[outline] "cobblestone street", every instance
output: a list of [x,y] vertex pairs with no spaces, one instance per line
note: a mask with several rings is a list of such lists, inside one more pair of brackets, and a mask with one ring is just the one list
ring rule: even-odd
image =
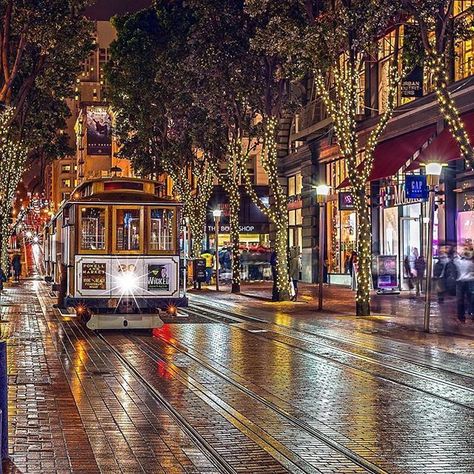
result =
[[10,440],[11,461],[6,472],[65,473],[138,473],[214,473],[221,472],[262,473],[467,473],[474,472],[474,376],[472,360],[472,339],[461,336],[427,335],[369,318],[361,320],[332,313],[312,317],[302,303],[273,305],[260,300],[207,292],[192,296],[190,308],[154,331],[103,331],[97,334],[84,328],[75,318],[64,316],[54,309],[49,287],[39,280],[29,280],[7,288],[2,298],[2,318],[8,320],[11,334],[8,344]]

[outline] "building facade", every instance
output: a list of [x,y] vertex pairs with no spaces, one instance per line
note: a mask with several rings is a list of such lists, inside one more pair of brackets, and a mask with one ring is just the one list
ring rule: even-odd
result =
[[[426,254],[428,225],[427,202],[422,199],[408,199],[406,193],[407,176],[416,176],[424,173],[423,163],[435,159],[445,164],[437,198],[434,225],[434,256],[442,245],[459,243],[474,236],[474,174],[460,158],[460,152],[441,115],[437,100],[423,71],[418,71],[417,81],[402,82],[398,95],[398,106],[376,148],[374,165],[368,189],[372,210],[373,238],[372,246],[374,256],[393,256],[396,260],[398,284],[402,289],[407,287],[405,264],[417,254]],[[345,163],[341,158],[330,120],[321,102],[314,92],[312,81],[306,83],[308,101],[292,119],[286,141],[280,142],[281,152],[280,169],[288,188],[288,202],[290,245],[295,243],[302,248],[302,280],[314,283],[317,279],[319,233],[324,231],[326,244],[324,249],[329,281],[335,283],[350,284],[348,262],[351,252],[356,250],[357,219],[351,196]],[[368,64],[364,76],[362,101],[359,113],[358,129],[362,143],[383,110],[387,91],[388,60],[394,53],[395,29],[380,39],[378,58]],[[454,54],[449,87],[472,143],[474,143],[474,87],[471,80],[474,75],[474,37],[458,43]],[[331,186],[331,194],[327,203],[325,228],[319,230],[317,206],[314,186],[323,182]],[[460,14],[469,7],[468,2],[456,1],[454,14]],[[360,149],[360,163],[364,158],[364,150]]]

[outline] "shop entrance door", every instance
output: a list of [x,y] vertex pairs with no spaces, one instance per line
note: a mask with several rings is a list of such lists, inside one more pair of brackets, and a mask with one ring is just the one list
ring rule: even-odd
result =
[[410,289],[408,267],[413,276],[415,273],[415,260],[423,252],[423,240],[421,206],[420,204],[412,204],[403,206],[403,215],[401,218],[401,231],[399,259],[400,277],[400,289]]

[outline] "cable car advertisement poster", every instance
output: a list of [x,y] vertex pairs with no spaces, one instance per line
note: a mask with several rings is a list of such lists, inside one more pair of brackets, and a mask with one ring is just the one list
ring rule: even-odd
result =
[[147,286],[149,291],[163,291],[170,292],[170,264],[148,264],[148,279]]
[[87,263],[82,263],[82,289],[87,290],[106,290],[107,283],[106,264],[104,263],[89,262]]
[[86,117],[87,123],[87,155],[97,155],[106,156],[111,155],[112,147],[112,122],[110,114],[105,107],[92,106],[87,108],[87,113]]

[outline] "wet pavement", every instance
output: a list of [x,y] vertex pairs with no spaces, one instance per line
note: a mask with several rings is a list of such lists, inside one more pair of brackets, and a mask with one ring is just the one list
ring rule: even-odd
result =
[[10,472],[212,473],[223,472],[256,473],[300,472],[305,473],[474,473],[474,386],[473,341],[468,337],[421,333],[381,317],[357,319],[347,313],[315,315],[310,302],[273,304],[263,301],[256,288],[254,298],[210,292],[192,296],[190,309],[153,332],[88,331],[72,317],[64,317],[55,310],[46,283],[31,279],[8,289],[2,301],[2,315],[9,320],[11,336],[9,343],[10,448],[11,454]]

